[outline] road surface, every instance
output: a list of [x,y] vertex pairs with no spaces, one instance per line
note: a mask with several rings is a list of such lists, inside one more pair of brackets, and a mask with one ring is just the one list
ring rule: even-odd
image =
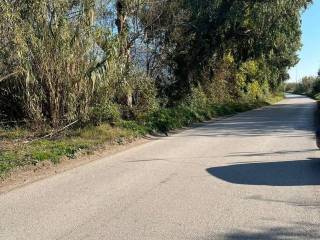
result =
[[291,95],[277,105],[239,114],[227,119],[214,122],[168,137],[157,140],[34,183],[7,193],[0,195],[0,239],[57,240],[104,240],[155,240],[161,239],[168,240],[199,239],[207,240],[220,239],[230,240],[283,239],[320,239],[320,162],[313,135],[313,114],[316,104],[308,98]]

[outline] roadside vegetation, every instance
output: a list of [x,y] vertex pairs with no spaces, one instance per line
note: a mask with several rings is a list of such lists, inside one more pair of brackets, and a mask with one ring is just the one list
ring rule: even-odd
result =
[[287,70],[298,62],[297,53],[301,46],[301,12],[311,2],[306,0],[259,1],[221,0],[200,1],[187,0],[29,0],[0,1],[0,177],[17,167],[34,164],[47,160],[57,163],[64,157],[74,158],[79,152],[91,151],[106,143],[119,144],[153,132],[166,133],[170,130],[215,117],[243,111],[264,105],[278,98],[284,83],[288,78]]
[[274,103],[282,99],[282,94],[278,94],[262,101],[251,103],[235,103],[207,106],[204,109],[202,105],[195,109],[188,106],[182,106],[172,109],[164,109],[153,114],[147,122],[143,123],[139,123],[136,121],[120,121],[112,124],[108,123],[104,123],[97,125],[89,125],[85,127],[72,128],[61,133],[50,136],[49,132],[45,133],[50,137],[43,138],[44,130],[35,132],[23,127],[0,128],[0,141],[2,142],[0,148],[0,177],[3,177],[12,170],[18,167],[23,167],[29,165],[37,165],[44,161],[50,161],[55,164],[59,162],[64,156],[71,159],[75,158],[80,154],[89,154],[96,150],[103,149],[105,144],[112,145],[124,144],[130,142],[147,134],[162,133],[179,128],[186,127],[195,122],[199,122],[217,117],[238,113]]
[[303,77],[301,81],[297,83],[290,83],[286,84],[286,91],[289,92],[297,94],[306,95],[310,97],[316,99],[314,100],[320,101],[320,69],[318,75],[319,76],[311,76]]

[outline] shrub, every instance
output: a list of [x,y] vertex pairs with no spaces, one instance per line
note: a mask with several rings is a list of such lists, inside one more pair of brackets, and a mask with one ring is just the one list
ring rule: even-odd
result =
[[121,117],[121,113],[118,105],[114,103],[110,102],[107,102],[103,104],[98,104],[94,107],[92,109],[90,115],[90,122],[96,125],[100,124],[104,122],[116,122],[120,121]]

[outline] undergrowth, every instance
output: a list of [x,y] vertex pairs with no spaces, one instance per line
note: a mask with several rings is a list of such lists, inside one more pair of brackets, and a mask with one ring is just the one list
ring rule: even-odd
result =
[[245,111],[270,104],[280,100],[283,96],[277,95],[266,100],[253,103],[246,102],[240,103],[235,102],[222,104],[204,104],[196,106],[189,104],[181,104],[174,108],[160,109],[150,114],[141,120],[137,121],[131,121],[119,120],[111,125],[107,123],[103,123],[97,126],[92,125],[81,128],[70,129],[57,136],[47,139],[35,139],[35,133],[29,130],[20,127],[14,128],[0,128],[0,177],[3,178],[14,169],[28,165],[36,165],[44,161],[50,161],[55,164],[59,163],[62,158],[74,159],[79,154],[92,152],[102,147],[106,144],[123,144],[148,134],[157,132],[166,133],[171,130],[188,126],[193,123],[212,119],[216,117],[229,115]]

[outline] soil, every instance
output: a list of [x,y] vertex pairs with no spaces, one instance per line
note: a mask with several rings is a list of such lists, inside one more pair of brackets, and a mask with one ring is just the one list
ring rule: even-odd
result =
[[150,141],[158,139],[158,137],[152,136],[148,136],[143,138],[137,139],[130,142],[126,142],[120,145],[118,144],[109,144],[102,147],[98,150],[90,154],[86,153],[79,153],[76,158],[72,159],[66,157],[62,159],[58,164],[54,164],[50,161],[44,161],[34,166],[27,166],[16,169],[9,173],[4,179],[0,180],[0,194],[8,192],[12,190],[23,186],[40,180],[72,169],[89,163],[115,154],[126,150],[146,143]]

